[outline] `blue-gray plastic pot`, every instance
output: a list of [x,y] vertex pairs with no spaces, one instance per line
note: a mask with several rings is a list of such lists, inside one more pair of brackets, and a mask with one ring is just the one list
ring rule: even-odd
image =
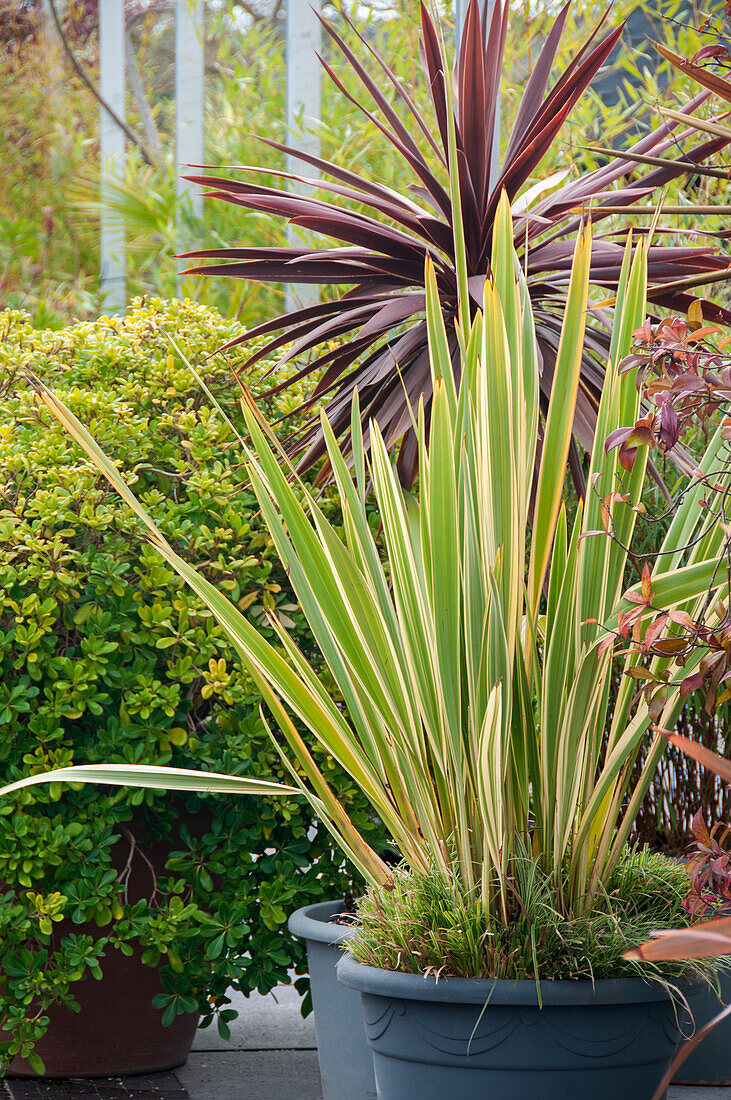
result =
[[332,901],[306,906],[293,913],[289,919],[288,926],[292,934],[306,941],[318,1046],[318,1055],[324,1100],[375,1100],[376,1094],[372,1056],[365,1035],[359,994],[337,982],[336,965],[342,956],[341,944],[354,933],[352,929],[328,921],[343,909],[344,901]]
[[[731,1020],[726,1019],[701,1042],[679,1068],[675,1079],[677,1083],[694,1084],[731,1085]],[[696,1031],[720,1012],[723,1006],[731,1003],[731,974],[727,973],[720,976],[720,1001],[715,992],[703,990],[689,995],[688,1000],[693,1015]],[[683,1026],[684,1033],[688,1034],[690,1030]]]
[[543,1007],[539,1006],[535,983],[450,978],[438,980],[366,967],[345,954],[338,964],[338,978],[348,989],[360,991],[367,1036],[373,1053],[378,1100],[484,1100],[488,1097],[515,1100],[650,1100],[678,1046],[680,1034],[672,1001],[659,987],[634,978],[600,981],[545,981],[540,984]]

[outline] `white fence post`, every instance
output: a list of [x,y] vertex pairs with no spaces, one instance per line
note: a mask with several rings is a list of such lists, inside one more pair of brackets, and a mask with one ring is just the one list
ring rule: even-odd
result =
[[[175,63],[176,125],[176,192],[178,199],[187,199],[194,217],[201,218],[203,213],[203,198],[200,187],[183,180],[183,174],[188,174],[187,165],[202,164],[204,160],[204,76],[205,54],[204,13],[203,0],[176,0]],[[180,221],[178,227],[179,251],[189,247]],[[178,294],[181,295],[181,280],[178,278]]]
[[[101,112],[101,199],[102,203],[100,251],[101,255],[101,289],[104,308],[110,312],[124,311],[126,303],[126,266],[124,225],[118,214],[114,214],[107,206],[110,195],[110,184],[115,178],[120,180],[124,177],[125,134],[103,106]],[[102,98],[123,121],[125,117],[125,31],[124,0],[99,0],[100,90]]]
[[[313,8],[320,10],[320,0],[287,0],[286,41],[286,143],[317,157],[321,151],[318,127],[321,116],[321,66],[317,56],[321,49],[321,26]],[[319,300],[319,286],[307,284],[288,284],[286,288],[286,306],[288,310],[313,304]],[[317,178],[318,172],[291,157],[287,157],[286,171]],[[302,232],[288,227],[287,234],[289,243],[295,245],[303,240]],[[301,184],[295,190],[306,193],[308,189]]]
[[465,19],[468,0],[455,0],[454,10],[455,12],[455,51],[458,52],[460,46],[462,30]]
[[[490,176],[490,188],[495,187],[499,174],[501,141],[500,132],[500,98],[498,102],[493,139],[493,152]],[[463,27],[468,5],[468,0],[455,0],[455,52],[459,52]],[[488,28],[492,17],[496,0],[481,0],[481,7],[486,7]]]

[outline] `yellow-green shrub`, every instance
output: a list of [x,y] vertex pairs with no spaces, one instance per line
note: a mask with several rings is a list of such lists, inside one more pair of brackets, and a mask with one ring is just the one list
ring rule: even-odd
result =
[[[36,331],[21,312],[0,313],[0,782],[59,764],[106,761],[160,764],[286,778],[259,716],[259,697],[241,672],[220,627],[154,552],[139,552],[134,519],[61,430],[39,411],[25,372],[35,372],[51,383],[120,463],[168,536],[265,629],[264,610],[275,607],[310,652],[311,638],[246,487],[235,437],[171,347],[163,330],[172,334],[233,418],[237,412],[236,390],[224,359],[201,360],[239,329],[199,305],[157,301],[135,303],[126,319],[104,318],[56,332]],[[0,811],[0,1025],[13,1030],[14,1043],[0,1043],[0,1058],[29,1047],[45,1028],[37,1012],[73,997],[75,980],[100,973],[109,947],[140,945],[150,966],[161,963],[166,993],[159,1002],[166,1019],[197,1006],[206,1018],[225,1005],[226,988],[267,991],[292,969],[303,972],[303,950],[286,932],[286,916],[297,905],[342,894],[350,885],[349,872],[302,800],[200,798],[86,787],[70,793],[45,788],[4,803]],[[126,904],[117,866],[131,829],[139,839],[168,836],[175,853],[158,876],[155,903]],[[329,764],[345,800],[368,827],[363,802]],[[73,933],[51,939],[52,927],[63,918],[78,926]],[[225,1035],[231,1012],[226,1008],[218,1023]]]

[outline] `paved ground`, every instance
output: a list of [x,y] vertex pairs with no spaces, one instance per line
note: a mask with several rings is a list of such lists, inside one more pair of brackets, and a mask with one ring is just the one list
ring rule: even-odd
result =
[[[226,1043],[211,1029],[198,1033],[191,1056],[185,1066],[171,1073],[105,1081],[0,1081],[0,1100],[322,1100],[318,1070],[313,1019],[302,1020],[299,1011],[299,997],[291,987],[282,987],[269,997],[234,998],[241,1015],[232,1025],[232,1039]],[[674,1088],[669,1091],[668,1100],[731,1100],[731,1088]]]
[[313,1016],[302,1019],[299,1007],[299,996],[292,987],[283,986],[267,997],[234,997],[234,1005],[241,1013],[231,1026],[232,1040],[227,1043],[220,1039],[212,1028],[198,1033],[192,1053],[185,1066],[175,1072],[191,1100],[321,1100],[321,1093]]
[[[299,997],[292,988],[281,987],[275,996],[236,1000],[241,1015],[232,1027],[232,1038],[229,1044],[224,1043],[212,1032],[199,1032],[191,1055],[185,1067],[176,1071],[176,1076],[186,1089],[190,1100],[322,1100],[316,1056],[314,1024],[311,1016],[303,1021],[299,1012]],[[669,1091],[668,1100],[731,1100],[731,1088],[674,1088]]]

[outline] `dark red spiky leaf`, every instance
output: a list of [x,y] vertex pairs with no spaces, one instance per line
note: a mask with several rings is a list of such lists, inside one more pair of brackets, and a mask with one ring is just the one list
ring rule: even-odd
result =
[[[352,394],[358,386],[364,428],[374,415],[390,441],[403,437],[399,468],[403,476],[417,472],[410,408],[423,396],[428,416],[431,388],[423,310],[423,272],[426,255],[433,259],[448,332],[452,332],[457,306],[451,201],[443,180],[448,159],[448,102],[446,80],[452,77],[436,25],[422,2],[420,56],[431,103],[431,118],[421,113],[414,100],[347,14],[340,15],[385,81],[386,91],[331,21],[321,20],[331,43],[364,92],[355,96],[330,62],[322,64],[335,85],[384,136],[405,167],[402,193],[321,158],[264,138],[265,145],[298,158],[323,177],[319,196],[282,191],[251,181],[261,170],[244,171],[243,179],[227,180],[218,171],[194,178],[221,200],[292,221],[322,239],[311,248],[199,250],[189,258],[214,262],[189,269],[193,272],[270,282],[296,282],[343,287],[339,299],[265,321],[248,335],[268,337],[266,348],[251,356],[251,364],[273,353],[302,359],[292,382],[325,371],[310,397],[312,407],[323,400],[336,432],[348,432]],[[607,11],[550,88],[550,76],[569,8],[559,10],[526,85],[499,173],[492,163],[494,127],[509,15],[508,0],[495,4],[490,22],[477,0],[470,0],[456,67],[456,134],[463,221],[466,227],[470,286],[477,307],[488,268],[494,218],[501,188],[514,200],[558,135],[566,118],[618,41],[622,26],[603,32]],[[723,138],[708,139],[679,156],[678,149],[695,131],[669,120],[632,144],[631,153],[656,159],[670,152],[674,159],[666,165],[643,166],[620,155],[563,186],[516,219],[516,246],[520,252],[529,241],[527,275],[542,362],[541,401],[544,410],[550,394],[578,219],[577,206],[590,206],[601,219],[602,203],[634,205],[686,170],[682,163],[699,163],[727,144]],[[707,246],[652,245],[649,260],[650,295],[658,283],[657,303],[681,312],[691,307],[693,283],[723,276],[724,262]],[[574,429],[581,446],[591,447],[609,340],[600,320],[587,326]],[[609,289],[617,287],[623,252],[622,242],[595,240],[591,280]],[[291,442],[306,466],[324,453],[318,418]],[[575,443],[569,465],[582,493],[584,480]],[[722,307],[703,309],[709,321],[731,320]],[[630,465],[638,440],[623,442],[622,461]],[[631,188],[614,189],[614,184],[631,171],[636,178]],[[278,173],[282,181],[312,182],[312,176]],[[708,96],[705,91],[684,107],[691,114]],[[324,346],[334,338],[342,342],[339,350]]]

